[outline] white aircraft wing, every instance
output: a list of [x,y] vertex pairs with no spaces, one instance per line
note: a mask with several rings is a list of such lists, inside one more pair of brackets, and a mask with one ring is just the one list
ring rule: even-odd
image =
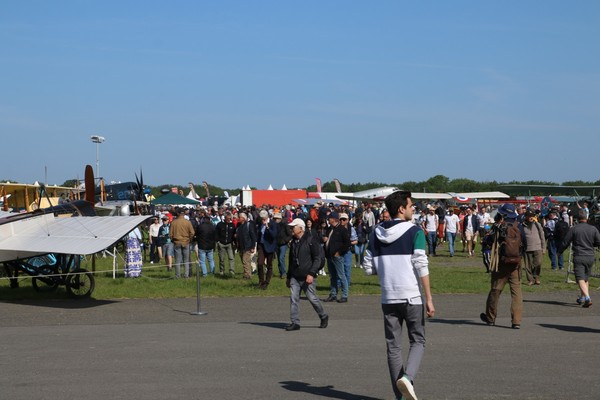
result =
[[459,193],[450,193],[453,197],[473,199],[498,199],[509,198],[510,196],[502,192],[496,191],[492,191],[490,192],[481,192]]
[[54,253],[87,255],[95,253],[109,247],[151,216],[103,217],[56,217],[52,214],[45,214],[0,225],[0,262],[26,258],[41,254]]
[[452,198],[451,194],[445,193],[433,193],[417,192],[413,192],[411,193],[411,197],[412,199],[423,200],[447,200]]

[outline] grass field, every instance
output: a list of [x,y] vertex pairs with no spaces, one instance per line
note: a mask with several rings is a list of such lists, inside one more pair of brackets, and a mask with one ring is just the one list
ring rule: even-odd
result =
[[[196,287],[195,272],[192,279],[174,279],[174,272],[167,272],[164,265],[144,263],[142,277],[133,279],[123,277],[123,255],[117,255],[117,276],[113,280],[112,265],[112,257],[104,258],[98,257],[96,261],[95,288],[92,297],[96,299],[149,298],[183,298],[196,296]],[[458,252],[451,259],[445,246],[439,246],[438,251],[439,257],[430,257],[430,278],[433,294],[464,293],[488,293],[490,282],[490,275],[485,273],[481,256],[467,257],[458,243]],[[289,294],[284,281],[278,277],[276,261],[274,263],[274,276],[267,290],[258,290],[258,278],[255,274],[251,280],[243,280],[241,275],[242,269],[240,259],[236,257],[236,277],[207,276],[201,279],[201,297],[261,296],[280,296]],[[53,292],[45,293],[37,293],[32,287],[30,278],[25,275],[20,277],[19,288],[11,289],[8,281],[3,275],[0,281],[0,300],[48,299],[68,297],[64,286]],[[565,271],[555,272],[551,271],[549,260],[545,254],[541,276],[542,285],[531,286],[523,285],[524,292],[539,292],[573,290],[577,289],[575,284],[567,282]],[[350,295],[368,295],[380,293],[377,276],[365,276],[362,269],[353,268],[350,290]],[[329,277],[319,276],[317,283],[318,293],[323,297],[327,296],[329,285]],[[91,256],[82,261],[81,267],[92,271]],[[218,256],[214,257],[218,272]],[[592,282],[591,287],[595,287],[596,283]],[[194,254],[192,260],[197,260]],[[575,279],[571,274],[570,279]]]

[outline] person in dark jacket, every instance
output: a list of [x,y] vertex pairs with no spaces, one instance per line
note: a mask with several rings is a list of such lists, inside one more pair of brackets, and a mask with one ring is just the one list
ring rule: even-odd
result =
[[274,220],[278,226],[277,239],[277,255],[279,272],[282,279],[286,277],[286,267],[285,263],[286,255],[288,248],[288,244],[292,238],[291,228],[286,221],[282,221],[282,217],[281,213],[276,213],[272,216]]
[[307,297],[320,319],[320,328],[326,328],[328,325],[328,316],[323,307],[316,293],[316,277],[321,265],[321,260],[322,256],[321,245],[316,237],[305,233],[305,222],[301,218],[296,218],[288,225],[292,228],[293,238],[290,247],[290,253],[288,270],[286,283],[287,287],[291,289],[290,302],[290,314],[291,324],[285,327],[286,331],[294,331],[300,329],[299,309],[300,295],[303,290]]
[[475,254],[475,246],[477,239],[476,237],[478,233],[479,229],[479,219],[477,215],[473,211],[470,207],[466,209],[466,214],[463,221],[462,230],[462,235],[465,240],[466,238],[469,257],[476,255]]
[[234,252],[235,244],[234,237],[236,228],[232,221],[232,213],[228,211],[225,214],[224,221],[219,222],[216,227],[217,243],[217,248],[219,255],[219,261],[220,273],[223,277],[225,273],[225,257],[227,256],[229,263],[229,272],[231,276],[235,276],[235,265]]
[[275,221],[269,218],[269,213],[265,210],[261,210],[259,214],[259,220],[256,227],[257,231],[257,246],[258,254],[257,265],[259,281],[259,288],[263,290],[267,289],[273,274],[273,260],[277,247],[277,238],[278,226]]
[[[328,214],[329,225],[330,225],[324,238],[325,248],[328,263],[328,268],[330,276],[330,295],[324,301],[328,302],[337,301],[341,303],[347,302],[349,292],[348,283],[344,269],[344,256],[350,247],[350,234],[349,230],[343,227],[340,222],[338,213],[335,211]],[[338,278],[340,282],[342,291],[341,299],[337,300],[338,282]]]
[[199,220],[196,229],[196,236],[198,244],[199,258],[199,263],[202,270],[202,275],[207,276],[207,269],[206,262],[207,258],[210,268],[210,273],[214,274],[215,270],[214,255],[214,250],[216,242],[216,229],[209,216],[206,216]]
[[581,209],[578,214],[579,223],[569,230],[559,246],[559,250],[561,253],[572,244],[573,263],[575,276],[580,290],[580,295],[577,299],[577,303],[586,308],[590,307],[592,303],[589,290],[589,280],[595,260],[595,247],[600,247],[600,234],[598,230],[595,226],[588,224],[587,214],[585,210]]
[[243,279],[251,279],[252,270],[251,265],[251,260],[256,250],[256,227],[252,221],[248,221],[248,217],[246,213],[241,212],[238,216],[238,223],[236,231],[236,235],[237,247],[242,261],[243,269]]

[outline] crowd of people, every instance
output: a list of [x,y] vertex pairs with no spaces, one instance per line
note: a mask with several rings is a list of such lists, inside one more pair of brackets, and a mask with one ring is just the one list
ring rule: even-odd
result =
[[[157,263],[164,260],[168,271],[174,270],[176,278],[192,276],[192,265],[199,265],[203,276],[214,274],[231,277],[236,275],[235,258],[237,252],[242,264],[242,279],[251,279],[253,274],[258,276],[258,288],[267,289],[274,274],[284,280],[288,266],[288,250],[293,235],[288,224],[297,218],[305,221],[307,233],[318,238],[325,251],[327,263],[321,266],[317,274],[330,277],[330,293],[323,301],[348,301],[352,267],[362,268],[369,235],[377,224],[390,219],[390,215],[383,202],[365,203],[357,207],[320,201],[311,207],[303,205],[221,206],[188,208],[180,207],[165,207],[155,210],[155,215],[148,227],[141,232],[149,251],[150,263]],[[412,223],[422,228],[425,234],[428,256],[437,257],[441,246],[447,247],[447,254],[453,258],[458,251],[457,242],[462,243],[462,251],[469,258],[480,252],[486,272],[490,273],[494,219],[492,215],[498,211],[486,206],[467,205],[449,206],[442,202],[429,203],[422,201],[413,205]],[[548,254],[552,270],[562,270],[565,266],[561,242],[576,220],[566,204],[549,210],[543,214],[539,207],[521,204],[515,206],[516,220],[523,228],[525,235],[523,257],[526,285],[540,285],[543,255]],[[132,276],[140,276],[139,258],[130,258],[136,262]],[[589,217],[589,205],[585,203],[579,209]],[[191,262],[193,253],[197,261]]]
[[[258,289],[267,290],[274,275],[285,280],[288,267],[288,250],[293,238],[293,228],[288,224],[296,219],[304,221],[306,234],[316,237],[325,255],[317,274],[330,277],[330,294],[324,301],[348,302],[352,268],[362,266],[369,234],[375,225],[391,217],[381,204],[368,204],[358,207],[344,205],[340,206],[319,201],[313,207],[285,205],[281,206],[264,205],[260,207],[222,206],[188,208],[175,206],[156,209],[150,223],[142,229],[142,240],[149,252],[150,263],[164,263],[168,271],[174,271],[175,278],[189,278],[193,272],[192,266],[198,265],[204,276],[215,274],[225,277],[236,276],[235,258],[237,252],[242,264],[242,279],[252,279],[253,274],[258,276]],[[139,276],[137,264],[135,276]],[[195,253],[197,261],[192,261]]]

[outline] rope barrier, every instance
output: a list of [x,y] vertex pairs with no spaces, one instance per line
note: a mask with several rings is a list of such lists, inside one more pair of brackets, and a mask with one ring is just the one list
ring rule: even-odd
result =
[[[92,274],[96,275],[101,274],[108,274],[112,273],[112,270],[91,271],[79,272],[67,271],[69,272],[50,274],[43,274],[31,275],[26,272],[19,271],[25,275],[19,275],[18,279],[20,280],[35,278],[44,278],[61,277],[67,275],[71,275]],[[143,270],[150,270],[162,268],[166,268],[168,264],[151,264],[143,266]],[[148,277],[141,275],[139,276],[152,280],[169,280],[174,279],[174,277],[164,278],[158,278]],[[18,278],[13,277],[0,277],[0,280],[7,280],[16,279]],[[195,262],[189,262],[188,265],[191,266],[195,265],[199,267],[199,264]],[[184,265],[182,262],[182,268]]]

